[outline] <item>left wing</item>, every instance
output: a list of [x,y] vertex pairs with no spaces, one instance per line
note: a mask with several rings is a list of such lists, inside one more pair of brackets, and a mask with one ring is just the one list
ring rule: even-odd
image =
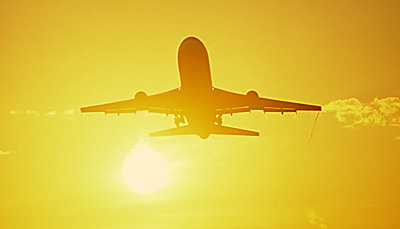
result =
[[321,106],[298,103],[276,100],[264,98],[259,97],[255,91],[249,91],[246,95],[225,91],[220,89],[214,88],[213,93],[215,110],[216,114],[222,115],[223,114],[230,114],[244,112],[249,112],[252,110],[261,110],[265,112],[281,112],[282,114],[286,112],[309,111],[321,111]]
[[110,103],[100,105],[84,107],[80,109],[82,113],[89,112],[104,112],[105,114],[114,113],[120,114],[121,113],[134,113],[145,110],[155,113],[172,114],[182,114],[182,99],[179,95],[179,89],[175,89],[170,91],[154,95],[148,96],[143,92],[140,92],[136,94],[134,99],[132,99]]

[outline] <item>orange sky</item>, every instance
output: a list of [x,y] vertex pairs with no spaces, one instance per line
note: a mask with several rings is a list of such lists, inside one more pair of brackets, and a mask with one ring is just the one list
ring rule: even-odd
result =
[[[50,1],[1,1],[0,6],[0,177],[0,228],[9,228],[233,228],[400,228],[400,199],[398,192],[400,185],[400,101],[399,96],[400,74],[400,6],[398,1],[172,1],[113,1],[68,1],[63,3]],[[213,136],[206,140],[191,136],[147,138],[149,132],[173,127],[173,118],[155,114],[140,113],[136,115],[106,116],[99,114],[79,114],[79,107],[132,98],[136,92],[142,90],[149,94],[159,93],[179,86],[177,52],[180,42],[189,35],[200,37],[209,51],[214,86],[239,93],[254,89],[263,97],[325,105],[325,112],[320,114],[312,140],[308,143],[316,113],[280,114],[263,114],[259,112],[224,117],[224,125],[260,131],[260,137]],[[140,143],[145,143],[161,154],[167,160],[170,170],[166,185],[156,193],[147,195],[135,194],[124,184],[121,173],[124,158]]]

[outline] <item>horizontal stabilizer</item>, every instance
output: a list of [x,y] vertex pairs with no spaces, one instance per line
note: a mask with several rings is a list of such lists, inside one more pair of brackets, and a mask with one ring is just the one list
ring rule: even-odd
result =
[[169,136],[178,135],[182,135],[195,134],[192,127],[187,125],[187,126],[178,127],[164,130],[159,131],[155,132],[149,134],[150,137]]
[[216,126],[216,125],[211,128],[211,134],[231,135],[238,135],[255,136],[259,136],[259,133],[254,131],[247,130],[230,127],[224,126]]
[[240,129],[231,127],[214,125],[211,126],[206,128],[203,127],[199,128],[188,125],[186,126],[178,127],[159,131],[157,132],[150,133],[150,137],[168,136],[179,135],[186,135],[193,134],[198,135],[203,138],[207,138],[210,134],[231,135],[236,135],[255,136],[259,136],[258,132]]

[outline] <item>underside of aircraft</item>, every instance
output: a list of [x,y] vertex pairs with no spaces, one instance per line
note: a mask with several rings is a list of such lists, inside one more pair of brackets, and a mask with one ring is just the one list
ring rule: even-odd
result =
[[138,92],[133,99],[93,106],[85,107],[81,108],[81,112],[103,112],[107,114],[135,113],[138,111],[147,111],[151,113],[171,114],[175,116],[175,128],[150,133],[151,137],[195,134],[204,139],[211,134],[255,136],[259,136],[259,132],[230,127],[222,126],[222,116],[228,114],[232,115],[236,113],[249,112],[253,110],[259,110],[264,112],[277,112],[282,113],[302,111],[320,111],[322,106],[304,104],[270,99],[259,97],[258,93],[254,91],[250,91],[246,94],[240,94],[231,92],[216,88],[212,86],[211,74],[208,55],[206,48],[202,42],[197,38],[193,37],[187,37],[181,44],[178,51],[178,63],[181,83],[181,87],[158,94],[151,95],[147,95],[143,92]]

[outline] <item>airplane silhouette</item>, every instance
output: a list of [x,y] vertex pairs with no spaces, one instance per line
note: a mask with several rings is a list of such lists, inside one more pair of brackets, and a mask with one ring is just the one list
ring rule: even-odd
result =
[[262,98],[254,91],[250,91],[245,94],[240,94],[227,91],[213,87],[211,77],[208,54],[205,46],[197,37],[187,37],[181,44],[178,51],[178,61],[181,84],[179,88],[153,95],[148,95],[141,91],[136,93],[134,99],[81,108],[81,112],[103,112],[106,114],[134,113],[145,110],[154,113],[171,114],[175,115],[175,123],[177,127],[148,134],[151,136],[165,136],[194,134],[199,136],[205,140],[211,134],[259,136],[258,132],[230,127],[222,126],[222,115],[246,112],[253,110],[260,110],[266,112],[278,112],[283,113],[288,112],[307,111],[321,111],[321,106],[312,105]]

